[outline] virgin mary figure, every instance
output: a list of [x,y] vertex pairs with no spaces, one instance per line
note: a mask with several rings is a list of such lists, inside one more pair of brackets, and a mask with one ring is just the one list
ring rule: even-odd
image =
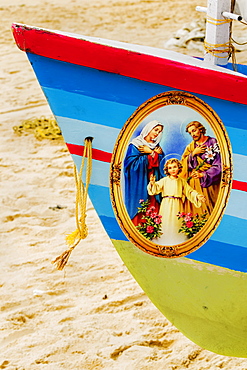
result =
[[161,199],[159,195],[152,196],[148,195],[147,188],[151,173],[159,180],[162,176],[159,166],[161,160],[164,156],[163,151],[159,144],[161,140],[164,126],[158,120],[153,120],[146,124],[139,135],[132,139],[128,147],[124,162],[125,188],[125,204],[129,215],[134,225],[138,225],[141,221],[143,214],[137,213],[139,208],[141,199],[143,201],[149,200],[149,207],[154,207],[155,211],[158,212]]

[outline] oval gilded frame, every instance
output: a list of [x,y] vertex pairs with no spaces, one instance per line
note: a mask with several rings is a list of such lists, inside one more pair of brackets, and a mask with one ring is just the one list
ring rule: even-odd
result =
[[[201,247],[211,236],[220,222],[227,204],[231,189],[232,177],[232,158],[230,142],[223,124],[221,120],[214,110],[204,101],[193,95],[185,92],[177,91],[170,91],[155,96],[146,101],[139,107],[136,110],[126,122],[120,132],[115,145],[111,161],[110,180],[110,190],[113,209],[119,224],[124,233],[131,242],[143,251],[155,256],[160,257],[173,258],[187,255]],[[122,165],[127,147],[134,132],[145,118],[151,113],[160,108],[169,105],[183,105],[196,111],[204,117],[213,131],[218,142],[220,148],[222,164],[222,175],[220,188],[216,203],[213,210],[206,223],[200,231],[190,239],[180,244],[171,246],[166,246],[157,244],[145,238],[135,227],[130,218],[125,206],[121,187]]]

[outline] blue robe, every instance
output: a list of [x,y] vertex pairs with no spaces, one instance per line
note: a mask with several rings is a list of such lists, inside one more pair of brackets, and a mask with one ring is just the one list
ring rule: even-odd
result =
[[[148,170],[148,154],[144,154],[139,151],[133,144],[130,144],[128,148],[124,162],[125,188],[125,205],[127,209],[129,215],[132,220],[137,213],[138,209],[136,209],[140,206],[139,202],[142,198],[145,202],[148,198],[147,186],[149,182],[149,174],[150,170]],[[156,177],[157,182],[162,176],[159,167],[153,167],[153,173]],[[156,195],[155,197],[159,204],[161,200],[160,195]],[[159,164],[164,155],[165,154],[159,154]]]

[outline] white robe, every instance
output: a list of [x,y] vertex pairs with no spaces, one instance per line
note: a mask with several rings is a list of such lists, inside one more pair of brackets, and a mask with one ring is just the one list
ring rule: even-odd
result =
[[185,179],[179,177],[175,179],[168,177],[164,177],[152,185],[149,183],[147,188],[149,195],[155,195],[161,193],[162,197],[159,213],[162,217],[162,221],[161,225],[163,234],[158,238],[152,240],[152,242],[167,246],[168,245],[173,245],[180,244],[188,240],[186,234],[178,232],[181,226],[182,220],[177,217],[178,213],[183,211],[183,205],[185,198],[186,198],[196,206],[197,208],[201,206],[201,202],[197,200],[198,193],[187,183]]

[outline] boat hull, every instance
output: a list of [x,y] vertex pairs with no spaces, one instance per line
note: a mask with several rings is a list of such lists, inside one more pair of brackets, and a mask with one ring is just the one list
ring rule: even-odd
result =
[[[74,161],[79,169],[83,150],[84,137],[93,136],[93,172],[89,191],[89,195],[105,229],[122,259],[138,283],[161,312],[185,335],[200,346],[220,354],[239,357],[247,357],[246,345],[247,333],[245,325],[247,315],[246,294],[247,265],[246,232],[247,176],[243,170],[247,162],[246,136],[247,122],[247,107],[245,67],[239,67],[242,73],[235,73],[222,69],[205,68],[200,61],[189,61],[179,56],[172,59],[160,52],[131,45],[113,43],[108,45],[106,41],[88,39],[41,30],[14,24],[13,29],[17,44],[26,52],[46,97],[61,129],[66,143]],[[123,127],[141,106],[159,94],[166,94],[176,91],[191,95],[208,105],[223,124],[229,145],[230,180],[228,182],[228,195],[222,205],[219,221],[212,231],[209,238],[191,253],[180,258],[167,258],[147,253],[128,240],[128,235],[121,226],[110,193],[110,176],[112,168],[112,158]]]

